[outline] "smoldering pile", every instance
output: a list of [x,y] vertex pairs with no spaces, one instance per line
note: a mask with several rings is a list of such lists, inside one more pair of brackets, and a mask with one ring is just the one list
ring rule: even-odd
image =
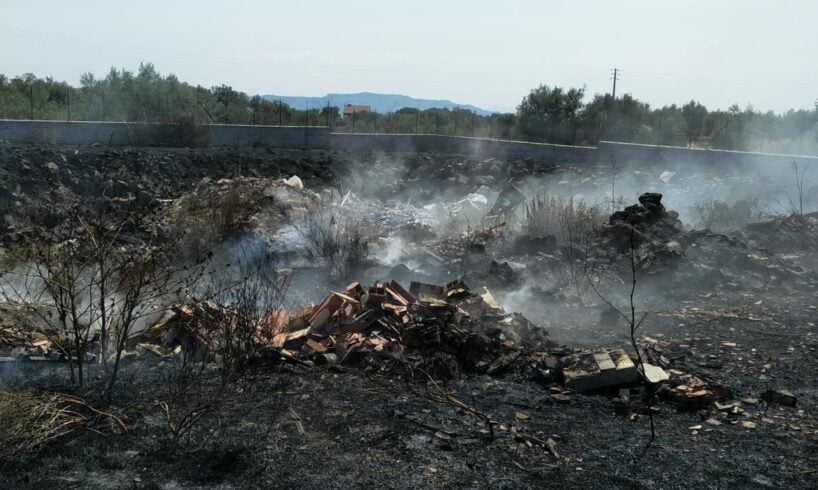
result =
[[[676,212],[666,210],[661,201],[663,196],[658,193],[644,193],[639,198],[639,203],[611,214],[608,225],[602,227],[589,255],[593,261],[615,263],[620,276],[630,278],[631,263],[620,260],[633,254],[637,273],[660,280],[655,284],[676,291],[692,289],[699,292],[709,289],[761,289],[772,286],[781,286],[794,290],[809,290],[815,286],[816,278],[802,267],[762,250],[751,248],[738,235],[730,236],[703,230],[685,230]],[[753,225],[750,229],[755,229],[762,225]]]
[[[332,291],[317,305],[305,305],[288,312],[277,310],[268,312],[251,335],[252,342],[263,347],[262,358],[268,362],[286,363],[311,369],[320,366],[335,368],[351,367],[388,375],[409,376],[422,382],[476,374],[520,376],[543,385],[547,390],[549,403],[570,403],[574,393],[610,395],[617,409],[625,402],[627,411],[642,410],[645,394],[654,394],[683,410],[701,409],[730,396],[730,390],[690,373],[663,356],[659,346],[648,345],[640,349],[642,358],[648,360],[640,368],[637,358],[618,348],[588,350],[567,348],[549,340],[546,332],[517,313],[505,313],[487,289],[481,294],[472,292],[461,279],[438,285],[412,282],[408,291],[394,281],[379,281],[368,287],[354,281],[342,292]],[[205,355],[219,351],[219,330],[233,332],[240,321],[235,311],[206,302],[193,305],[178,305],[170,308],[162,319],[139,337],[142,352],[165,358],[179,355],[181,349]]]
[[[274,310],[256,325],[252,340],[268,349],[265,358],[304,364],[339,364],[383,370],[389,369],[396,363],[421,368],[441,377],[451,377],[463,372],[497,373],[511,368],[529,352],[558,347],[547,340],[546,332],[517,313],[504,313],[487,289],[483,295],[475,294],[460,280],[440,286],[413,282],[408,291],[394,281],[377,282],[368,288],[354,281],[343,291],[333,291],[317,305],[308,304],[290,311]],[[159,322],[141,335],[142,343],[158,344],[154,351],[169,353],[180,347],[201,352],[218,337],[201,317],[219,319],[215,323],[232,330],[240,315],[207,302],[202,304],[173,306]],[[218,352],[218,346],[209,345],[211,351]]]

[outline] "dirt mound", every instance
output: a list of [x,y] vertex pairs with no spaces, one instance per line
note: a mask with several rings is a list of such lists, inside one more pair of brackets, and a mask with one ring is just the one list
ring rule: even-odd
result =
[[99,214],[150,213],[160,208],[163,202],[174,199],[196,188],[203,179],[215,181],[237,175],[277,178],[287,178],[297,174],[308,185],[317,186],[336,181],[344,172],[349,162],[346,157],[327,152],[290,150],[209,148],[203,149],[132,148],[115,150],[98,147],[75,149],[70,148],[46,149],[0,145],[0,243],[8,245],[34,238],[45,238],[76,209],[87,215]]
[[[633,249],[638,274],[655,279],[652,283],[661,290],[672,291],[676,294],[695,294],[706,289],[736,290],[741,289],[759,290],[771,287],[783,286],[791,290],[805,290],[813,286],[816,278],[803,268],[750,246],[739,236],[729,236],[704,230],[684,230],[676,212],[666,210],[661,202],[662,194],[646,193],[639,197],[639,203],[612,214],[608,224],[600,232],[600,244],[595,252],[596,257],[606,257],[617,265],[618,275],[629,280],[631,273],[630,261],[620,260],[624,256],[630,256]],[[785,241],[789,233],[796,233],[799,244],[810,239],[793,230],[809,226],[809,217],[791,218],[747,226],[747,231],[768,240],[778,232]]]
[[760,249],[775,254],[784,254],[818,250],[818,213],[810,213],[804,215],[794,214],[784,217],[778,217],[767,221],[748,224],[730,235],[747,243],[750,247]]

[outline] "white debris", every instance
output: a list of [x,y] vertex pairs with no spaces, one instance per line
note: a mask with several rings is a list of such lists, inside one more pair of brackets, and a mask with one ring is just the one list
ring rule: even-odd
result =
[[676,174],[676,172],[667,171],[663,171],[658,178],[667,184]]
[[304,190],[304,185],[300,177],[294,175],[288,179],[282,179],[283,183],[289,186],[299,190]]

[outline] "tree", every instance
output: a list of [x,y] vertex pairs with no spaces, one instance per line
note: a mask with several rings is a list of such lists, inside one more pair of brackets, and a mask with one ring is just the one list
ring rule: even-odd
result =
[[327,122],[328,125],[340,118],[340,111],[339,107],[335,106],[327,106],[322,108],[320,112],[321,119]]
[[683,106],[681,110],[685,125],[685,134],[687,138],[687,146],[690,147],[703,135],[706,125],[705,125],[708,115],[708,110],[701,104],[692,100]]
[[576,143],[579,124],[579,117],[585,89],[572,88],[566,91],[559,87],[550,88],[546,85],[541,85],[534,89],[525,97],[517,108],[518,122],[520,133],[528,140],[554,143],[571,144]]

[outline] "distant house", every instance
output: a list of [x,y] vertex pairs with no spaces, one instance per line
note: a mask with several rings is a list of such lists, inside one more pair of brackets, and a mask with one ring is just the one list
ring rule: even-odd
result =
[[342,116],[345,118],[348,116],[351,116],[356,113],[371,113],[371,106],[367,105],[359,105],[345,104]]

